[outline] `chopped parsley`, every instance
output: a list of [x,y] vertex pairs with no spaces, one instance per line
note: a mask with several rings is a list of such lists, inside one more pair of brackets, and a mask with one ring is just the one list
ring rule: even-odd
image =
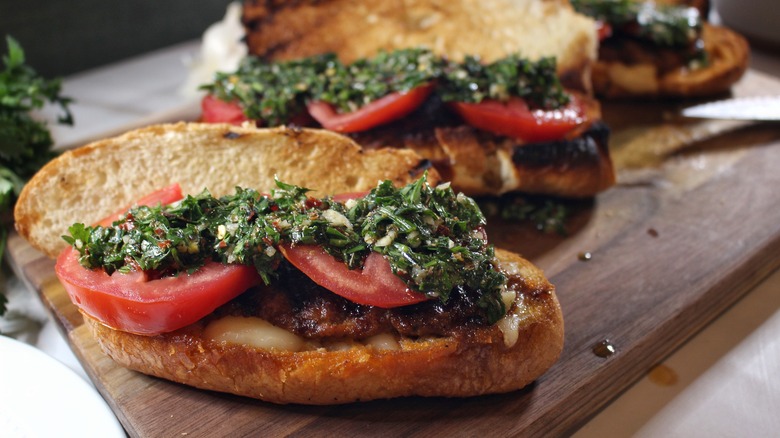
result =
[[238,102],[243,109],[246,116],[253,120],[261,120],[270,125],[286,124],[290,119],[304,111],[307,97],[315,90],[323,88],[322,79],[329,66],[338,62],[333,55],[323,55],[301,60],[276,63],[267,63],[255,57],[246,57],[234,73],[217,73],[214,84],[202,87],[221,100]]
[[567,222],[572,215],[572,209],[568,202],[564,200],[542,196],[515,195],[498,198],[485,198],[480,200],[481,209],[489,214],[511,222],[529,222],[539,231],[546,234],[556,234],[562,236],[568,235]]
[[372,58],[359,59],[350,64],[344,64],[332,53],[292,61],[268,62],[256,57],[246,57],[235,72],[216,74],[214,81],[200,87],[221,100],[239,103],[248,119],[262,121],[265,125],[272,126],[288,123],[298,115],[304,114],[307,102],[322,101],[332,104],[341,112],[352,112],[371,102],[394,92],[406,92],[419,86],[434,83],[436,91],[444,101],[481,102],[484,98],[505,101],[512,97],[524,97],[534,108],[555,109],[567,104],[569,100],[558,79],[555,58],[544,58],[537,61],[530,61],[515,54],[486,65],[475,57],[468,57],[462,62],[455,62],[436,55],[424,48],[410,48],[390,52],[382,51]]
[[508,279],[496,267],[493,247],[484,240],[485,219],[474,200],[452,190],[449,185],[429,186],[424,177],[402,188],[395,188],[390,181],[381,182],[363,198],[340,203],[329,198],[315,199],[307,196],[308,189],[277,181],[276,188],[267,196],[250,189],[237,188],[234,195],[216,198],[206,191],[169,206],[135,207],[109,227],[74,224],[63,238],[80,253],[79,261],[85,268],[102,268],[108,273],[142,270],[157,276],[173,275],[195,270],[209,260],[254,266],[267,284],[273,281],[282,256],[276,248],[281,244],[317,244],[353,269],[360,267],[371,250],[385,255],[393,271],[413,289],[446,303],[455,287],[465,287],[478,293],[478,303],[492,324],[506,313],[500,294]]
[[394,92],[405,92],[422,85],[428,84],[439,76],[444,61],[425,49],[404,49],[391,52],[381,51],[373,58],[364,58],[347,65],[339,62],[332,62],[322,78],[321,88],[313,91],[310,100],[330,102],[342,112],[352,112],[371,102]]
[[486,65],[481,63],[478,57],[467,56],[462,63],[450,63],[445,70],[440,92],[443,101],[453,101],[478,103],[485,99],[506,101],[511,97],[519,97],[524,99],[534,108],[556,109],[569,103],[569,95],[565,93],[556,73],[556,63],[554,58],[542,58],[534,63],[515,54]]

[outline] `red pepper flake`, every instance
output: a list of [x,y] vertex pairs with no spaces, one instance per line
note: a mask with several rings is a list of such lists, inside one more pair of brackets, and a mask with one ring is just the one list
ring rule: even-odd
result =
[[320,208],[323,204],[321,200],[313,198],[312,199],[311,197],[306,199],[305,203],[305,207],[308,208]]
[[134,229],[135,227],[134,222],[130,221],[126,221],[128,222],[124,222],[119,225],[118,228],[124,231],[129,231]]
[[129,257],[125,257],[125,264],[131,267],[131,270],[136,271],[142,271],[139,264],[138,264],[136,260],[131,257],[127,256]]

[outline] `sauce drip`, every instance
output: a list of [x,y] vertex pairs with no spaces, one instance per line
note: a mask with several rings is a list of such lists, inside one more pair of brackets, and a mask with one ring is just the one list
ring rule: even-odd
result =
[[594,346],[592,350],[595,355],[602,358],[606,358],[610,357],[615,354],[617,351],[614,345],[609,340],[605,339]]

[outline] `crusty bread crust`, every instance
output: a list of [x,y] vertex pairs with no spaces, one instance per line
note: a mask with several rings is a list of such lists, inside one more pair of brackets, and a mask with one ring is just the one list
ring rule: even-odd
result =
[[466,55],[476,55],[489,62],[513,53],[519,53],[532,59],[548,56],[557,57],[559,75],[567,86],[585,91],[590,91],[589,70],[597,55],[598,40],[593,20],[576,13],[567,0],[345,0],[277,1],[256,0],[244,2],[243,20],[247,33],[247,45],[251,54],[276,60],[298,58],[328,52],[334,52],[345,62],[372,56],[379,50],[424,46],[458,61]]
[[[285,182],[312,188],[315,196],[345,192],[367,191],[375,186],[379,180],[389,179],[398,184],[405,184],[420,176],[429,163],[411,150],[390,149],[364,150],[345,136],[322,130],[280,128],[268,129],[210,124],[180,123],[147,127],[68,151],[47,164],[27,183],[15,206],[15,228],[31,245],[53,258],[67,245],[60,237],[75,222],[91,224],[157,189],[179,182],[184,193],[196,194],[206,188],[215,196],[230,194],[238,186],[267,191],[274,187],[274,176]],[[439,179],[435,169],[429,169],[429,179],[433,184]]]
[[[148,374],[200,388],[231,393],[279,403],[329,404],[412,395],[457,397],[510,391],[522,388],[540,376],[556,361],[563,347],[563,318],[553,287],[538,268],[516,254],[497,249],[496,255],[517,297],[506,320],[490,326],[454,330],[452,336],[408,339],[391,332],[401,346],[397,349],[384,349],[370,343],[353,342],[349,349],[316,346],[302,351],[265,349],[215,340],[206,336],[209,317],[174,332],[153,336],[138,335],[112,329],[85,314],[84,318],[102,349],[120,365]],[[52,257],[63,247],[60,237],[71,223],[95,221],[151,191],[177,181],[185,193],[196,193],[206,186],[216,195],[232,192],[236,185],[269,190],[275,175],[285,181],[317,188],[318,194],[368,190],[380,179],[390,179],[401,185],[417,177],[421,170],[420,157],[410,150],[384,149],[365,151],[344,136],[324,131],[310,130],[239,128],[228,125],[177,124],[148,127],[70,151],[43,168],[23,191],[16,209],[17,226],[22,236]],[[428,175],[431,183],[438,181],[436,171]]]
[[597,95],[609,98],[654,97],[697,97],[710,96],[725,92],[742,77],[747,68],[749,59],[749,46],[745,38],[730,29],[705,23],[703,27],[702,39],[709,58],[709,64],[703,68],[693,70],[683,67],[659,75],[654,65],[628,65],[618,62],[598,61],[593,68],[593,88]]
[[200,388],[251,397],[271,402],[325,405],[406,396],[432,396],[463,397],[517,390],[534,381],[556,361],[563,347],[563,319],[554,289],[540,270],[516,254],[497,249],[497,256],[510,275],[522,280],[533,293],[521,295],[516,305],[524,306],[516,344],[509,347],[505,344],[501,330],[495,325],[477,329],[467,336],[400,340],[400,350],[381,350],[371,346],[355,345],[346,350],[317,349],[299,352],[266,350],[211,340],[204,337],[204,323],[197,323],[172,333],[149,337],[114,330],[85,315],[89,327],[103,350],[119,364],[133,370]]

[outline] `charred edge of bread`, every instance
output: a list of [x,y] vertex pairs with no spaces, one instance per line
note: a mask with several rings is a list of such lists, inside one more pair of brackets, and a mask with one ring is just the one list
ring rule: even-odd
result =
[[560,140],[534,143],[520,143],[510,138],[490,135],[466,126],[453,129],[442,128],[436,129],[436,136],[448,160],[432,160],[438,171],[452,181],[453,187],[471,195],[498,195],[510,192],[518,192],[575,198],[580,197],[591,197],[614,185],[616,177],[608,146],[610,131],[601,120],[600,104],[595,100],[579,95],[580,101],[585,107],[589,122],[579,127]]
[[702,36],[710,64],[702,68],[691,70],[685,66],[662,74],[655,65],[647,63],[629,65],[619,62],[599,61],[594,65],[592,77],[594,90],[597,95],[610,98],[653,97],[700,97],[716,95],[725,92],[742,77],[747,68],[749,59],[749,46],[745,38],[730,29],[705,23]]
[[[590,68],[596,57],[598,44],[592,19],[576,13],[568,2],[562,0],[526,1],[493,0],[486,2],[455,0],[413,0],[400,3],[379,0],[261,1],[244,1],[242,21],[246,30],[246,39],[250,54],[273,60],[287,60],[329,52],[335,53],[345,62],[371,56],[381,49],[389,50],[412,46],[425,46],[437,53],[457,60],[467,54],[479,56],[487,62],[518,52],[533,59],[551,55],[557,57],[559,76],[567,87],[591,93]],[[471,33],[468,39],[461,38],[465,29]]]
[[432,160],[434,166],[444,178],[450,180],[454,188],[472,195],[494,195],[512,192],[550,195],[574,198],[594,196],[615,184],[615,173],[607,142],[609,130],[603,122],[597,122],[578,137],[533,144],[518,144],[506,138],[497,142],[481,137],[479,132],[470,127],[438,128],[435,133],[446,154],[445,159]]
[[462,124],[459,118],[446,118],[447,109],[433,102],[430,109],[424,108],[404,119],[382,128],[368,131],[355,136],[357,142],[367,148],[382,146],[402,147],[413,150],[430,161],[444,180],[450,181],[455,189],[471,196],[496,195],[512,192],[570,197],[591,197],[614,185],[616,177],[608,146],[609,130],[601,120],[600,106],[596,100],[579,94],[579,101],[584,105],[589,121],[573,131],[562,140],[525,144],[504,136],[494,135]]
[[16,229],[32,246],[54,259],[67,244],[61,238],[75,222],[92,224],[155,190],[179,182],[185,194],[197,194],[207,188],[215,197],[232,193],[237,185],[266,192],[274,187],[275,176],[285,182],[312,188],[313,196],[370,190],[381,180],[388,179],[401,186],[418,178],[428,169],[428,183],[437,184],[439,180],[437,173],[424,158],[412,151],[388,148],[366,151],[346,136],[324,130],[281,128],[268,129],[214,124],[180,123],[146,127],[65,152],[42,168],[25,186],[16,204],[14,213]]
[[563,323],[561,311],[553,287],[536,267],[513,253],[496,250],[503,267],[510,266],[510,275],[519,276],[537,292],[523,295],[515,302],[525,310],[517,312],[517,340],[509,347],[500,328],[496,325],[476,329],[467,336],[412,339],[398,339],[399,349],[387,350],[359,343],[347,349],[331,350],[320,348],[296,352],[263,349],[205,339],[203,324],[197,323],[172,333],[149,337],[113,330],[84,314],[85,321],[104,352],[120,365],[139,372],[203,389],[230,393],[282,404],[289,403],[323,405],[408,396],[429,396],[462,397],[514,391],[528,385],[549,369],[559,356],[563,347]]

